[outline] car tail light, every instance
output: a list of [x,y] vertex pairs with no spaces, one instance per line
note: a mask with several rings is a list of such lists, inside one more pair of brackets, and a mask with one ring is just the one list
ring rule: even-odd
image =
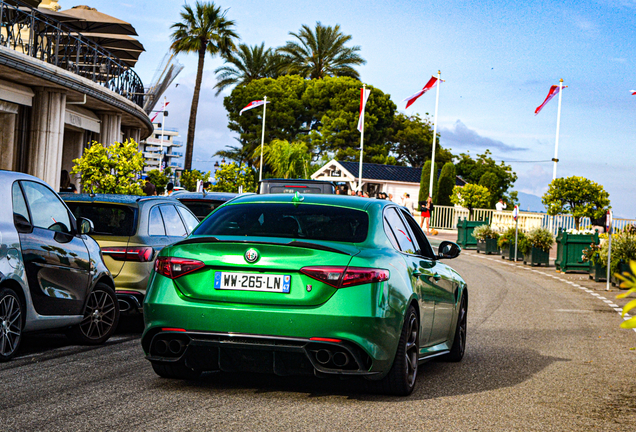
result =
[[189,273],[191,273],[204,267],[205,265],[202,261],[173,257],[158,257],[155,263],[155,271],[158,273],[171,279],[175,279]]
[[152,247],[106,247],[102,249],[102,254],[109,255],[112,259],[120,261],[152,262],[154,251]]
[[300,272],[312,278],[323,282],[336,288],[352,286],[369,283],[385,281],[389,279],[389,271],[382,269],[361,268],[332,266],[313,266],[300,268]]

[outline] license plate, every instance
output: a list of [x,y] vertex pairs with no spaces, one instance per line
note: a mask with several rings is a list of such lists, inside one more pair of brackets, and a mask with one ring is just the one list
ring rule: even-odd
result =
[[250,291],[290,293],[291,275],[258,274],[226,272],[215,272],[214,288],[218,290],[243,290]]

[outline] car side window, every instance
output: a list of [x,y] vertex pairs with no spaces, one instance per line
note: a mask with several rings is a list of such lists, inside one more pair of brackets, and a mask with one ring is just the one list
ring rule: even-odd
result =
[[177,208],[182,218],[184,223],[185,223],[188,234],[198,225],[199,221],[195,216],[193,216],[191,212],[182,207],[178,206],[175,208]]
[[183,237],[187,234],[186,229],[174,206],[170,205],[161,205],[160,208],[163,218],[166,230],[166,234],[169,236],[179,236]]
[[415,238],[414,239],[419,245],[418,249],[418,253],[423,256],[430,259],[436,259],[435,255],[431,246],[428,240],[423,232],[420,227],[408,211],[402,210],[402,214],[404,218],[407,222],[412,233]]
[[36,227],[67,233],[71,233],[71,221],[68,210],[55,193],[47,187],[39,183],[28,181],[22,181],[22,185],[24,189],[28,205],[31,210],[31,214],[33,219],[32,224]]
[[30,218],[24,197],[21,189],[18,182],[14,182],[12,188],[12,198],[14,219],[16,215],[22,217],[25,221],[30,223]]
[[148,231],[149,236],[165,236],[166,232],[163,219],[159,210],[159,206],[156,206],[151,209],[149,216]]
[[411,254],[415,254],[417,246],[413,242],[407,229],[395,208],[389,208],[385,210],[384,215],[397,241],[400,250],[405,253]]
[[396,238],[386,218],[386,217],[383,218],[384,222],[384,229],[387,236],[392,245],[396,250],[400,250],[400,248]]

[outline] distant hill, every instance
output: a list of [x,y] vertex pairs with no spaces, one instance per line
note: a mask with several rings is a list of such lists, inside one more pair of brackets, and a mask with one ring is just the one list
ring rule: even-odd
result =
[[518,192],[519,203],[519,208],[521,211],[546,212],[545,206],[541,203],[541,197],[531,194],[524,193],[522,192]]

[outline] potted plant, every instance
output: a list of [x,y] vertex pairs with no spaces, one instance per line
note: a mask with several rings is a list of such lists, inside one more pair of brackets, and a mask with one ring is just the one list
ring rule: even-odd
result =
[[[515,227],[510,227],[499,237],[498,241],[498,245],[501,250],[502,254],[502,258],[510,260],[514,260],[515,238]],[[523,260],[523,255],[520,249],[521,244],[525,238],[525,234],[519,230],[518,232],[517,239],[518,243],[517,248],[517,260]]]
[[601,235],[600,244],[590,243],[588,247],[582,251],[581,261],[585,263],[585,262],[589,263],[589,278],[597,282],[603,281],[607,281],[607,268],[602,263],[600,259],[600,254],[601,246],[599,245],[608,240],[606,235]]
[[[452,203],[468,209],[469,213],[469,219],[472,219],[474,208],[484,207],[489,204],[490,197],[490,193],[487,188],[479,185],[468,183],[462,187],[454,186],[451,198]],[[477,248],[477,240],[472,234],[473,230],[477,227],[484,224],[489,224],[488,218],[484,221],[475,221],[463,219],[458,222],[457,226],[458,238],[456,243],[464,249]]]
[[528,232],[527,236],[521,244],[521,249],[524,255],[524,264],[528,264],[532,266],[544,264],[549,267],[549,252],[554,243],[554,237],[550,231],[544,228],[538,227],[540,228],[535,228]]
[[[617,285],[616,274],[630,273],[631,271],[628,263],[633,260],[636,260],[636,230],[629,226],[618,232],[612,236],[611,264],[610,268],[611,280],[614,285]],[[609,242],[602,242],[599,253],[601,263],[605,266],[607,266]]]
[[483,252],[486,254],[498,254],[500,253],[497,241],[499,237],[499,233],[493,229],[488,225],[485,224],[475,227],[472,235],[476,238],[477,242],[477,252]]

